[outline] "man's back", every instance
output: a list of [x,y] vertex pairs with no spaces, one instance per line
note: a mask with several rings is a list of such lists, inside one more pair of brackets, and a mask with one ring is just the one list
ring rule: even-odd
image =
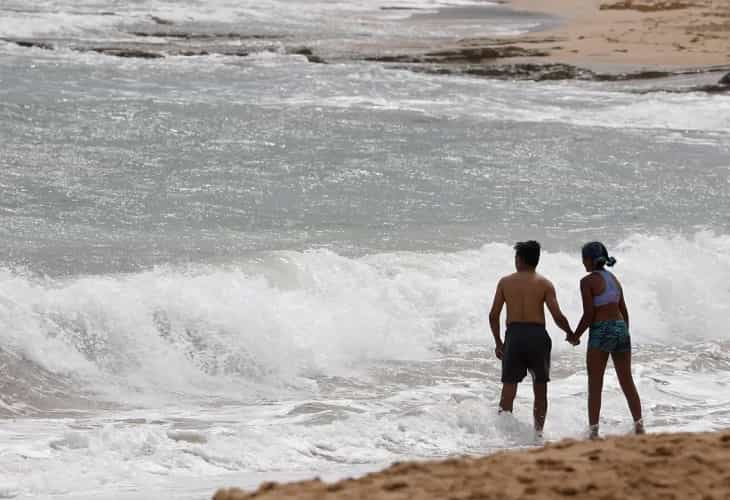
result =
[[552,287],[551,282],[534,271],[521,271],[505,277],[501,281],[501,286],[507,309],[507,324],[514,323],[532,323],[545,324],[544,306],[548,292]]
[[[533,379],[533,389],[535,393],[534,415],[536,431],[541,434],[547,409],[547,385],[549,381],[550,357],[552,342],[545,328],[545,319],[544,308],[546,306],[559,327],[569,335],[573,333],[567,320],[560,310],[554,288],[550,281],[535,272],[540,257],[540,244],[534,240],[515,244],[515,267],[518,272],[500,279],[489,315],[490,326],[495,340],[495,354],[502,362],[502,379],[503,387],[500,399],[500,410],[511,412],[518,385],[529,372]],[[500,325],[501,314],[505,304],[507,305],[507,327],[504,343],[501,338]]]

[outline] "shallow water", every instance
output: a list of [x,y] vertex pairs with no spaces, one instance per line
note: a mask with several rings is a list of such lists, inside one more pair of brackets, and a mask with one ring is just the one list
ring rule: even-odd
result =
[[[545,244],[541,270],[555,281],[561,303],[574,324],[579,314],[580,245],[588,239],[603,238],[616,255],[632,318],[635,373],[650,430],[710,430],[729,426],[730,349],[725,323],[730,307],[730,98],[700,94],[632,94],[630,84],[506,82],[416,74],[362,62],[312,64],[287,49],[305,44],[324,54],[343,54],[363,43],[526,31],[553,20],[482,9],[473,24],[462,22],[467,6],[435,18],[436,2],[397,2],[429,10],[381,10],[393,3],[299,2],[66,2],[59,0],[33,6],[6,1],[0,9],[0,36],[52,40],[58,50],[28,49],[0,41],[0,416],[0,497],[39,498],[203,498],[225,483],[253,486],[264,478],[337,477],[362,473],[396,460],[531,446],[529,384],[521,388],[515,419],[495,415],[499,373],[486,317],[495,281],[512,267],[512,241],[535,236]],[[130,40],[130,31],[158,29],[153,14],[191,32],[268,34],[249,57],[209,56],[138,60],[75,52],[72,47]],[[551,326],[555,346],[547,440],[582,436],[585,428],[583,350],[569,347]],[[628,432],[631,422],[615,378],[608,376],[603,417],[607,434]]]

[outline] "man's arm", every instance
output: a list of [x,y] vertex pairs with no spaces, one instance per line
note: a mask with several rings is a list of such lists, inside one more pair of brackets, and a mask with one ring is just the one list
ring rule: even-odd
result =
[[575,337],[578,338],[586,331],[593,322],[594,314],[593,297],[590,286],[589,280],[590,276],[582,279],[580,284],[583,306],[583,315],[575,331]]
[[489,320],[491,329],[495,342],[495,353],[498,359],[502,359],[503,349],[503,344],[500,331],[500,317],[505,301],[503,287],[503,280],[500,280],[497,286],[495,293],[491,310],[489,314]]
[[567,319],[562,312],[558,303],[555,289],[552,283],[548,282],[545,301],[549,311],[551,314],[557,326],[566,333],[566,340],[573,336],[573,332]]

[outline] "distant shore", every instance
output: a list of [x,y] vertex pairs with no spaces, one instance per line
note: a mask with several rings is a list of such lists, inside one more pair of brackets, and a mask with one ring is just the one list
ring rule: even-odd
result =
[[[483,8],[483,15],[494,17],[508,14],[509,10],[525,16],[543,16],[551,21],[542,23],[536,30],[517,35],[464,37],[450,40],[420,40],[421,46],[376,45],[363,49],[362,58],[417,72],[442,75],[457,75],[512,80],[579,80],[612,81],[660,79],[668,76],[707,73],[707,77],[680,88],[660,85],[650,91],[730,93],[730,2],[722,0],[513,0],[503,8]],[[445,10],[431,17],[450,20],[449,11]],[[414,23],[422,18],[413,16]]]
[[[154,59],[167,57],[210,56],[246,57],[261,52],[279,52],[304,57],[311,63],[319,64],[361,61],[380,62],[392,68],[439,75],[457,75],[509,80],[586,80],[603,81],[659,79],[674,75],[708,73],[708,77],[679,89],[660,86],[650,91],[730,93],[730,0],[513,0],[503,5],[488,4],[469,7],[449,7],[422,13],[412,8],[395,6],[383,8],[408,11],[412,14],[401,22],[405,33],[442,24],[459,27],[451,37],[430,36],[362,37],[334,45],[284,34],[210,32],[186,29],[152,15],[146,28],[129,31],[124,39],[101,43],[85,40],[66,41],[44,38],[17,39],[0,37],[2,41],[30,49],[53,50],[64,48],[72,51],[97,53],[115,57]],[[516,35],[479,35],[478,25],[483,17],[485,25],[498,26],[504,20],[506,31],[517,20],[535,20],[533,31]]]
[[329,484],[316,480],[281,485],[266,483],[255,492],[247,493],[237,489],[219,490],[213,500],[279,500],[288,499],[311,500],[358,499],[380,500],[497,499],[508,500],[530,498],[545,500],[576,498],[584,500],[662,500],[673,498],[692,500],[722,500],[730,498],[730,431],[716,433],[644,435],[593,441],[564,441],[529,451],[503,452],[481,458],[454,458],[437,462],[417,462],[396,464],[385,470],[359,479],[351,479]]
[[514,9],[557,15],[566,21],[559,26],[542,32],[513,38],[515,44],[545,50],[550,53],[546,58],[554,62],[585,65],[601,64],[672,67],[692,67],[725,65],[730,64],[730,2],[723,0],[511,0]]

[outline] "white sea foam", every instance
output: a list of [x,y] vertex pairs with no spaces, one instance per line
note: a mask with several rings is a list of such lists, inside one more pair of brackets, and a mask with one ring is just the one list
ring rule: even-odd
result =
[[[730,98],[696,93],[681,94],[658,92],[648,95],[639,95],[609,88],[604,85],[569,82],[550,84],[531,82],[507,82],[468,77],[414,75],[405,70],[399,72],[378,67],[351,68],[349,78],[357,78],[369,84],[353,94],[351,87],[334,83],[328,87],[322,87],[316,95],[304,92],[276,99],[265,96],[263,101],[293,106],[320,106],[345,109],[402,110],[431,116],[458,119],[470,118],[539,123],[564,123],[579,126],[630,129],[650,129],[680,131],[699,131],[725,137],[730,133]],[[688,139],[673,137],[674,141],[708,142],[701,139]]]
[[[383,0],[349,1],[267,0],[257,1],[207,0],[203,2],[181,2],[175,3],[153,0],[121,4],[114,2],[81,2],[62,0],[39,2],[30,7],[25,2],[13,1],[4,3],[0,8],[0,36],[25,38],[30,37],[73,37],[114,38],[119,36],[119,30],[131,25],[151,24],[151,16],[178,24],[217,25],[237,26],[245,30],[311,31],[315,29],[331,31],[334,27],[330,20],[338,17],[337,30],[352,31],[363,30],[363,23],[373,23],[369,29],[382,30],[379,22],[409,17],[415,12],[433,12],[442,7],[477,5],[487,6],[496,4],[475,0],[403,0],[396,3]],[[403,8],[396,10],[383,9],[394,5]]]
[[[323,251],[273,253],[232,267],[203,266],[187,270],[165,268],[134,275],[82,277],[65,280],[36,279],[5,271],[0,280],[0,332],[3,348],[36,364],[40,369],[91,382],[91,388],[135,388],[141,391],[198,394],[219,389],[221,395],[241,394],[241,382],[276,386],[307,387],[306,378],[366,375],[358,369],[380,361],[426,361],[443,348],[452,348],[462,342],[489,345],[486,315],[494,282],[511,267],[511,250],[503,244],[489,244],[478,250],[446,254],[380,254],[354,259]],[[692,239],[638,236],[626,240],[615,250],[621,265],[616,269],[627,291],[636,343],[680,344],[724,339],[730,299],[726,284],[730,273],[730,238],[701,232]],[[577,255],[547,252],[541,269],[555,281],[566,312],[576,321],[580,305],[576,283],[582,272]],[[567,348],[556,342],[557,352]]]

